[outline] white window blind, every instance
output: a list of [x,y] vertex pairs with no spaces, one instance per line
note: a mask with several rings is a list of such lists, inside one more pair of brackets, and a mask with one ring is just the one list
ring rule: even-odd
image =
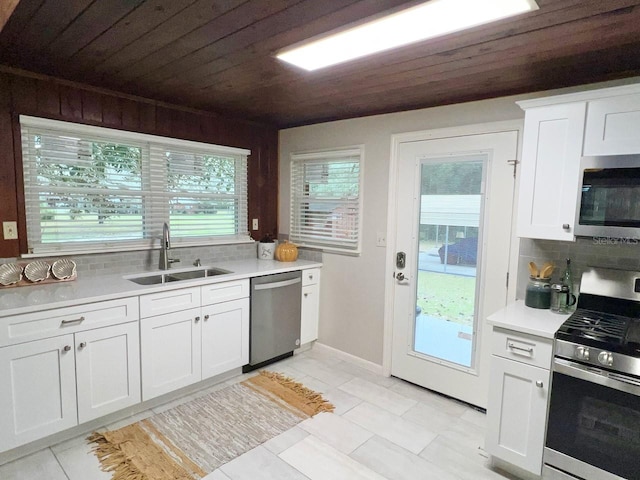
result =
[[292,241],[304,246],[318,247],[324,250],[356,254],[360,252],[360,239],[362,207],[361,182],[362,148],[351,148],[344,150],[295,154],[291,155],[291,216],[290,237]]
[[169,222],[173,245],[194,245],[250,241],[247,225],[247,150],[185,141],[102,128],[21,116],[25,201],[29,254],[38,255],[126,250],[148,248],[159,245],[163,222]]

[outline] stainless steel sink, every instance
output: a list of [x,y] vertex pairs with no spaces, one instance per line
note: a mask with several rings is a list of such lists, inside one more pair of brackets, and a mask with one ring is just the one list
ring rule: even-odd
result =
[[163,275],[153,275],[151,276],[147,276],[128,278],[126,279],[128,280],[141,285],[152,285],[165,283],[163,281]]
[[204,278],[232,273],[233,272],[223,269],[210,267],[184,271],[168,272],[160,274],[124,277],[126,279],[140,285],[154,285],[196,279]]

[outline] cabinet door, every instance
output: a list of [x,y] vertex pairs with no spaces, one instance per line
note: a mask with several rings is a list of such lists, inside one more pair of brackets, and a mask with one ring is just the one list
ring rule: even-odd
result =
[[492,355],[490,385],[487,413],[487,433],[485,449],[490,454],[536,475],[541,474],[550,374],[549,370],[498,357]]
[[142,397],[144,401],[194,383],[201,380],[201,317],[200,309],[196,308],[174,313],[147,318],[141,320],[141,361],[142,383]]
[[202,309],[203,318],[202,329],[202,375],[203,379],[211,377],[245,365],[249,362],[249,297],[244,299],[236,300],[208,306]]
[[588,108],[584,146],[584,155],[611,155],[640,153],[640,94],[635,94],[602,99],[588,102]]
[[317,340],[318,336],[319,308],[319,284],[313,284],[302,287],[301,320],[301,336],[300,343],[304,345],[305,344]]
[[586,106],[585,102],[532,108],[526,111],[523,141],[522,161],[519,184],[519,197],[517,227],[517,234],[522,237],[557,240],[574,240],[573,230],[578,196],[579,174],[579,163],[581,158]]
[[77,333],[75,337],[78,410],[79,424],[94,419],[140,402],[141,397],[140,388],[139,322],[133,322]]
[[67,335],[0,348],[0,378],[2,384],[0,390],[0,451],[4,451],[77,425],[77,419],[73,335]]

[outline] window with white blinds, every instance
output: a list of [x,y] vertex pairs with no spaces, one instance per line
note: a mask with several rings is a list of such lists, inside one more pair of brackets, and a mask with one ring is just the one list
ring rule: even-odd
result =
[[245,242],[250,240],[247,224],[247,162],[248,150],[212,145],[31,117],[21,116],[22,142],[27,230],[29,254],[36,255],[114,251],[150,248],[159,245],[163,223],[169,223],[173,246]]
[[356,254],[360,253],[362,213],[362,174],[363,152],[361,146],[337,151],[326,151],[309,153],[291,154],[291,212],[290,239],[300,245],[320,248],[324,250]]

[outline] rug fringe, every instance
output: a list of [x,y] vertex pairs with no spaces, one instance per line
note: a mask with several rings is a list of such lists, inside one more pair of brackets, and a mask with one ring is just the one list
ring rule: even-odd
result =
[[107,473],[112,473],[114,479],[121,480],[150,480],[146,475],[141,472],[136,466],[130,463],[127,457],[117,445],[109,442],[103,434],[95,432],[87,438],[87,441],[95,444],[92,449],[99,461],[101,466],[101,470]]
[[306,387],[302,384],[283,374],[266,370],[261,370],[259,374],[273,381],[274,381],[292,391],[304,399],[304,403],[308,406],[312,408],[313,412],[311,416],[323,412],[332,412],[336,409],[330,402],[323,398],[321,394],[314,391]]

